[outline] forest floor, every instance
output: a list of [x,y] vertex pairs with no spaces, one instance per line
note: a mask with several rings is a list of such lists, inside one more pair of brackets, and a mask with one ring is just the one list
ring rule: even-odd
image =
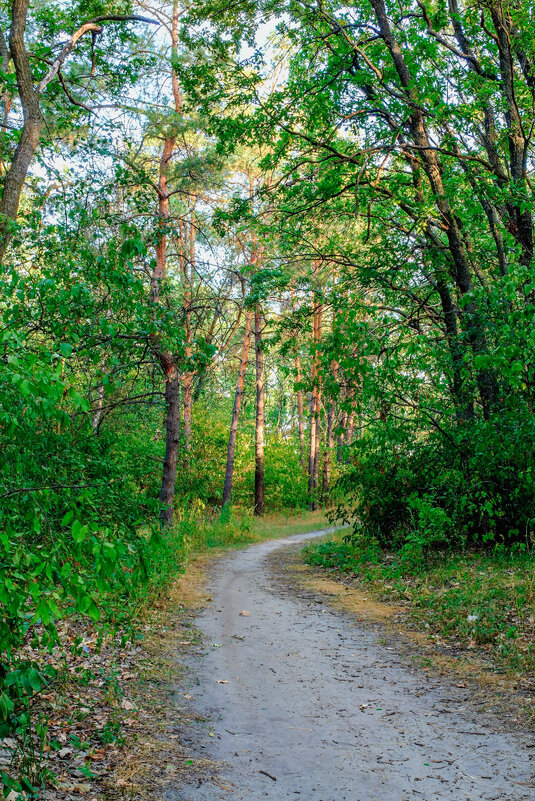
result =
[[534,797],[535,742],[519,712],[522,689],[507,682],[507,677],[486,677],[484,667],[445,655],[404,626],[403,610],[373,600],[365,594],[304,565],[298,551],[311,534],[266,542],[216,558],[198,556],[178,584],[145,646],[147,671],[133,702],[143,726],[129,742],[109,782],[106,798],[141,798],[155,801],[215,801],[219,799],[337,801],[408,801],[414,799],[465,801],[523,801]]

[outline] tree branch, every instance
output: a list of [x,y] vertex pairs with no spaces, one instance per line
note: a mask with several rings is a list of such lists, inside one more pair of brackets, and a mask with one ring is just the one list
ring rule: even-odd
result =
[[86,33],[91,32],[98,34],[102,32],[102,26],[98,23],[111,22],[140,21],[158,25],[158,22],[149,18],[137,15],[101,15],[85,23],[74,33],[69,41],[64,46],[59,55],[53,63],[48,72],[41,80],[37,87],[37,93],[41,94],[53,78],[57,75],[63,64],[78,42]]

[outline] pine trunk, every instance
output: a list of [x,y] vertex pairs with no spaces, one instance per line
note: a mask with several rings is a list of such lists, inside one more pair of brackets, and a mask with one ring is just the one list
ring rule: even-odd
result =
[[186,364],[186,369],[183,376],[183,390],[184,443],[186,454],[186,461],[191,448],[192,422],[193,388],[194,373],[190,365],[192,353],[192,325],[191,316],[192,294],[192,284],[195,267],[195,232],[192,218],[185,223],[184,254],[189,247],[189,270],[187,260],[184,255],[182,259],[184,288],[184,309],[186,344],[185,348]]
[[313,305],[313,352],[311,368],[312,389],[310,410],[311,414],[310,429],[309,474],[308,486],[309,502],[309,508],[313,511],[317,509],[317,494],[319,474],[320,428],[321,393],[319,369],[320,365],[319,354],[319,345],[321,338],[322,317],[323,309],[321,305],[317,303],[314,296]]
[[[305,457],[305,438],[304,415],[304,402],[302,389],[297,389],[297,405],[298,425],[299,447],[299,454],[300,464],[303,465]],[[296,378],[298,385],[302,380],[301,368],[299,356],[296,351],[295,360],[295,366]]]
[[163,505],[161,513],[161,521],[162,527],[172,526],[174,518],[173,509],[177,470],[180,429],[179,381],[176,364],[172,363],[164,367],[166,378],[165,392],[166,408],[166,445],[160,496],[160,500]]
[[262,346],[262,315],[258,306],[255,312],[255,344],[256,366],[256,413],[255,436],[255,496],[254,515],[261,516],[264,512],[264,362]]
[[[179,449],[180,427],[180,397],[179,374],[176,356],[162,349],[160,336],[156,333],[152,338],[152,348],[161,366],[165,379],[166,421],[166,445],[160,495],[163,506],[160,517],[163,528],[172,526],[174,521],[173,509]],[[169,200],[170,194],[167,181],[169,170],[169,165],[175,149],[175,137],[170,136],[165,139],[159,166],[158,193],[158,209],[159,227],[156,248],[156,263],[151,279],[150,300],[156,308],[160,303],[160,288],[167,271],[167,234],[169,223]],[[178,2],[174,0],[171,36],[173,54],[176,54],[178,45]],[[182,101],[176,73],[173,68],[172,83],[176,112],[181,113]]]
[[[315,418],[316,408],[317,386],[313,384],[310,401],[310,433],[309,448],[308,471],[308,485],[309,507],[312,511],[316,509],[315,487],[314,478],[315,472],[314,468],[315,464],[316,440],[317,431]],[[314,379],[314,375],[311,377]]]
[[[297,410],[298,426],[299,448],[299,460],[302,467],[304,465],[305,457],[305,436],[304,413],[304,403],[303,392],[300,386],[302,379],[301,365],[299,356],[298,337],[298,331],[296,327],[293,332],[294,344],[294,365],[296,381],[299,387],[297,390]],[[291,290],[292,308],[292,312],[295,311],[295,292],[293,288]]]
[[[315,440],[314,465],[313,471],[314,479],[314,486],[317,498],[319,490],[319,479],[320,457],[321,429],[321,390],[318,389],[318,392],[316,402],[316,408],[315,425],[316,429]],[[314,505],[315,510],[317,507],[317,500]]]
[[325,501],[328,497],[330,486],[330,482],[332,463],[333,433],[334,423],[334,403],[330,402],[327,412],[327,425],[325,446],[324,455],[322,481],[322,496]]
[[248,360],[252,329],[252,321],[253,313],[251,309],[247,314],[245,325],[245,331],[236,390],[229,437],[227,461],[222,502],[223,509],[231,500],[233,475],[238,425]]

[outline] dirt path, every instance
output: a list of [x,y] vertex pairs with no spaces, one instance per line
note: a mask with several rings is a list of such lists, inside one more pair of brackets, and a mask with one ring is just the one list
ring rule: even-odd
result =
[[389,645],[376,626],[366,626],[342,612],[324,607],[313,594],[294,590],[279,567],[289,546],[302,543],[313,535],[299,535],[288,539],[268,542],[228,555],[213,566],[210,583],[213,601],[194,623],[204,634],[204,654],[194,662],[191,686],[182,690],[191,706],[190,713],[204,719],[197,737],[189,744],[195,757],[215,761],[218,770],[207,769],[205,778],[167,791],[166,801],[215,801],[219,799],[331,801],[408,801],[414,799],[464,801],[521,801],[535,798],[535,743],[529,736],[506,733],[498,720],[478,711],[464,690],[417,669],[408,655]]

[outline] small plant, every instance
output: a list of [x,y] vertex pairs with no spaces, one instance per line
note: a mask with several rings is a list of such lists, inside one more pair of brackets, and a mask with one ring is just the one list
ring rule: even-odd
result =
[[121,726],[118,721],[110,720],[105,724],[103,729],[99,732],[99,737],[104,744],[110,744],[114,743],[121,744],[124,740],[121,730]]

